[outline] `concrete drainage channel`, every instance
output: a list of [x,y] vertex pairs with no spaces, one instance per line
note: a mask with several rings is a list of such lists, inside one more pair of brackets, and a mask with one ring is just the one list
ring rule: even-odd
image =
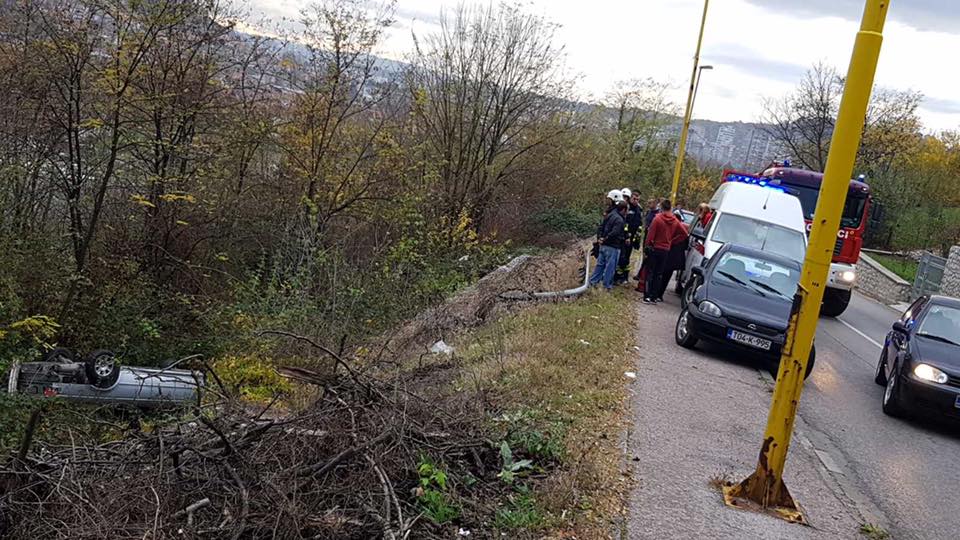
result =
[[[583,284],[578,287],[574,288],[557,291],[528,292],[516,291],[510,291],[499,294],[499,297],[508,300],[528,300],[558,298],[575,297],[585,292],[589,288],[590,266],[590,253],[585,251],[584,270],[584,279]],[[528,256],[521,256],[514,259],[509,263],[497,270],[509,269],[507,271],[514,269],[521,263],[525,261]]]

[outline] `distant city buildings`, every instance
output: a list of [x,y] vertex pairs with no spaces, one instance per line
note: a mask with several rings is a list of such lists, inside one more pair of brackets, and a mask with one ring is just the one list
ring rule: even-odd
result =
[[[786,157],[779,145],[764,129],[763,125],[750,123],[734,122],[727,123],[707,120],[694,120],[691,124],[687,146],[687,155],[702,163],[746,170],[747,171],[758,170],[774,160]],[[676,124],[664,130],[675,139],[679,136],[680,125]]]

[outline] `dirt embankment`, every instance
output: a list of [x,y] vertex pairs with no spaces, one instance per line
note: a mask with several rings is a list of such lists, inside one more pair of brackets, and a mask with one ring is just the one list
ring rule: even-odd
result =
[[424,311],[394,331],[381,337],[377,342],[391,357],[402,357],[426,352],[439,340],[449,341],[457,332],[472,328],[529,304],[529,301],[508,298],[509,293],[526,293],[562,290],[577,287],[583,283],[585,257],[590,247],[590,240],[581,240],[572,243],[558,252],[536,256],[519,256],[487,275],[478,282],[454,295],[438,306]]

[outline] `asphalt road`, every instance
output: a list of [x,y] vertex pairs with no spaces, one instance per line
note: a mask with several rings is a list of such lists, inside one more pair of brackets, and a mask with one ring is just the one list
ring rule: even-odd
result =
[[884,415],[881,410],[882,388],[873,382],[874,372],[884,338],[898,314],[891,309],[856,294],[850,307],[837,319],[821,318],[817,336],[817,364],[802,397],[800,412],[806,434],[818,448],[825,448],[855,489],[864,495],[887,519],[886,526],[895,539],[937,539],[960,538],[960,428],[924,419],[898,420]]
[[637,378],[632,388],[633,425],[625,442],[635,486],[628,509],[627,538],[864,538],[857,532],[861,523],[874,523],[886,529],[894,539],[960,539],[960,429],[927,421],[890,419],[881,410],[882,388],[872,381],[883,338],[898,314],[893,309],[856,295],[848,311],[837,319],[821,318],[817,334],[817,365],[805,388],[784,479],[813,527],[797,527],[769,517],[725,508],[707,479],[724,472],[737,479],[753,468],[769,405],[771,382],[754,361],[702,343],[692,352],[675,345],[672,332],[679,310],[675,296],[668,295],[666,304],[655,306],[638,305]]

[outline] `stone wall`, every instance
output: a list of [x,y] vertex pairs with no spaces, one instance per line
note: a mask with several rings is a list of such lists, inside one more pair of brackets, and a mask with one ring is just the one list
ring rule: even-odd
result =
[[[857,282],[857,290],[889,305],[909,302],[912,284],[901,278],[865,254],[861,253],[860,260],[857,270],[858,275]],[[958,253],[957,264],[960,265],[960,253]]]
[[948,258],[945,267],[943,278],[941,282],[941,294],[954,297],[960,297],[960,246],[953,246],[950,249]]

